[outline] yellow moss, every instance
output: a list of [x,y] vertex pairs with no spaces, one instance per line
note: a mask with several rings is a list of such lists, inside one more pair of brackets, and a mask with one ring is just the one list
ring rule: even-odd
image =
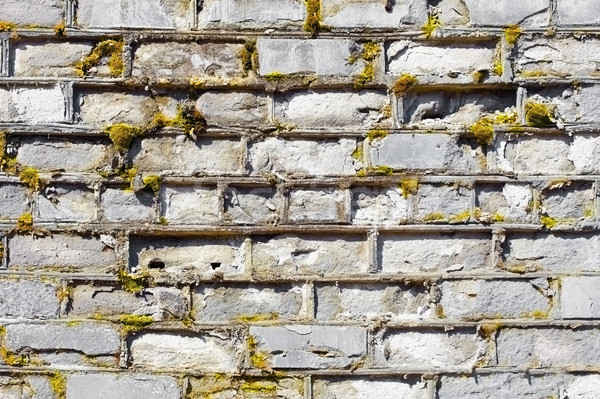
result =
[[438,212],[434,212],[427,215],[423,218],[423,221],[427,222],[431,221],[435,221],[444,220],[445,218],[445,217],[442,213]]
[[186,135],[193,135],[205,132],[207,125],[206,120],[201,112],[196,108],[194,104],[178,104],[176,115],[174,119],[169,118],[160,112],[156,113],[150,123],[141,133],[151,133],[168,126],[173,127],[181,127]]
[[190,317],[186,317],[182,319],[182,322],[186,327],[191,328],[194,324],[194,320]]
[[26,168],[20,173],[19,177],[20,181],[32,190],[36,190],[40,189],[41,185],[41,181],[39,177],[39,173],[37,169],[33,168]]
[[164,216],[160,216],[158,220],[158,222],[159,224],[164,226],[168,225],[168,221],[166,217]]
[[10,366],[19,367],[27,366],[30,362],[29,356],[26,354],[19,354],[7,350],[2,346],[0,349],[0,357],[3,357],[4,363]]
[[60,372],[56,371],[50,375],[49,379],[50,385],[55,396],[55,399],[66,399],[66,380],[64,376]]
[[273,72],[264,76],[268,81],[277,82],[278,82],[284,78],[285,76],[285,75],[279,72]]
[[279,314],[276,312],[273,312],[265,314],[245,315],[240,315],[234,318],[238,321],[244,323],[258,322],[263,321],[276,320],[279,318]]
[[494,222],[504,222],[505,220],[505,216],[499,213],[495,213],[497,214],[494,214],[493,219]]
[[479,145],[489,145],[493,142],[494,132],[493,124],[491,119],[487,118],[482,118],[471,126],[470,130]]
[[368,83],[373,81],[375,76],[375,68],[373,64],[370,63],[366,65],[365,66],[360,74],[355,78],[354,83],[354,87],[358,89],[362,88],[364,85]]
[[496,323],[492,324],[483,324],[479,326],[477,330],[481,337],[486,339],[490,339],[494,338],[498,330],[501,326],[501,324],[499,323]]
[[[592,205],[584,208],[584,212],[583,213],[585,218],[588,219],[593,218],[595,215],[595,210]],[[1,255],[1,251],[0,253]]]
[[143,177],[142,182],[146,188],[150,189],[154,194],[155,196],[159,193],[160,189],[161,181],[161,177],[157,175],[151,175]]
[[404,180],[400,182],[400,187],[402,191],[404,198],[408,198],[409,195],[414,195],[416,194],[418,190],[419,184],[418,180]]
[[487,70],[478,70],[473,73],[473,81],[476,83],[480,83],[482,82],[489,77],[489,71]]
[[442,25],[440,21],[439,16],[436,14],[432,14],[430,11],[426,24],[422,26],[422,30],[425,35],[427,39],[430,39],[434,31]]
[[191,77],[188,82],[189,86],[190,86],[195,89],[201,89],[205,88],[207,81],[206,83],[206,79],[197,77]]
[[536,103],[532,102],[528,102],[525,106],[525,115],[526,121],[528,126],[538,127],[542,127],[547,126],[552,124],[552,114],[549,108],[544,104]]
[[74,320],[70,321],[69,320],[66,324],[67,327],[75,327],[79,325],[80,325],[80,321]]
[[445,319],[446,317],[443,307],[441,304],[437,304],[435,309],[435,313],[438,319]]
[[528,71],[524,71],[519,74],[523,77],[541,77],[546,76],[546,73],[544,71],[540,70],[532,70]]
[[364,156],[364,152],[362,146],[359,145],[353,152],[352,155],[352,157],[358,160],[362,161]]
[[465,211],[455,215],[453,215],[448,219],[452,222],[463,222],[467,221],[470,217],[470,211],[468,210]]
[[242,64],[243,70],[246,72],[252,71],[256,71],[258,66],[257,61],[258,61],[256,49],[256,40],[250,40],[245,43],[243,47],[240,51],[240,57]]
[[367,176],[367,172],[363,169],[362,169],[358,171],[357,170],[356,176],[362,178],[362,177],[366,177]]
[[376,139],[383,138],[387,137],[388,133],[388,131],[383,129],[372,129],[367,132],[366,137],[368,140],[372,141]]
[[499,113],[494,115],[495,119],[494,123],[499,124],[513,124],[517,122],[517,113],[515,112],[507,112],[503,113]]
[[138,276],[132,275],[121,269],[117,274],[117,278],[123,289],[128,292],[135,293],[139,292],[148,285],[149,280],[150,276],[145,273]]
[[269,355],[265,353],[261,352],[257,350],[258,344],[255,339],[251,334],[247,339],[246,342],[248,350],[250,363],[253,367],[264,370],[271,370],[268,361]]
[[416,77],[410,74],[403,74],[395,83],[393,87],[392,86],[392,91],[396,97],[401,97],[406,93],[414,86],[419,82]]
[[122,74],[124,69],[123,58],[123,40],[106,40],[97,44],[88,56],[79,61],[75,64],[75,68],[78,75],[82,77],[87,75],[91,69],[99,65],[103,58],[108,58],[108,65],[111,77],[120,77]]
[[504,69],[502,57],[502,53],[500,48],[497,48],[494,54],[492,69],[492,71],[495,75],[499,76],[503,76]]
[[150,316],[128,315],[123,315],[119,318],[119,322],[124,325],[123,330],[124,333],[133,333],[137,332],[141,330],[145,327],[153,323],[154,320]]
[[13,31],[16,27],[17,26],[13,23],[4,21],[0,21],[0,32],[6,32]]
[[19,217],[17,221],[16,232],[20,234],[24,234],[29,233],[33,231],[33,218],[31,213],[25,213]]
[[370,167],[368,168],[368,172],[369,174],[380,175],[392,175],[394,171],[394,169],[390,167],[381,165],[383,166],[374,167]]
[[367,62],[374,61],[378,56],[381,52],[381,48],[379,44],[372,41],[368,41],[363,44],[363,49],[361,54],[361,58]]
[[72,294],[72,288],[70,287],[62,287],[57,290],[57,291],[56,295],[59,301],[63,301],[68,300],[71,298]]
[[517,40],[522,33],[522,32],[521,28],[517,25],[507,25],[504,29],[504,33],[506,41],[509,45],[513,46],[516,44]]
[[557,223],[555,219],[549,216],[542,216],[540,220],[542,225],[547,229],[551,229],[556,226]]
[[507,129],[508,134],[509,133],[516,134],[521,134],[525,132],[525,129],[521,126],[512,126]]
[[64,36],[66,32],[66,27],[64,21],[63,21],[54,26],[54,29],[55,35],[60,36]]
[[139,136],[143,133],[142,129],[122,123],[118,123],[107,127],[104,129],[113,143],[116,149],[120,152],[124,152],[128,150],[130,146],[133,139]]
[[545,319],[549,317],[549,315],[548,311],[540,310],[535,310],[531,312],[532,313],[522,315],[525,317],[529,316],[530,317],[538,319]]
[[306,5],[307,15],[303,27],[306,32],[309,32],[314,35],[320,30],[321,26],[320,24],[321,20],[321,4],[320,0],[305,0]]
[[119,177],[120,177],[124,180],[125,184],[122,188],[122,189],[127,190],[132,190],[132,183],[137,173],[137,169],[133,167],[126,167],[119,173]]
[[245,392],[252,392],[256,393],[265,394],[275,393],[277,390],[277,386],[275,383],[268,381],[255,381],[253,382],[248,382],[241,385],[240,389]]
[[386,104],[381,110],[382,114],[386,119],[392,117],[392,108],[390,104]]

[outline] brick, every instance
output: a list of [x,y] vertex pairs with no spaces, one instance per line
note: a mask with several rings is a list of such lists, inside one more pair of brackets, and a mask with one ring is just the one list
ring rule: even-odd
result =
[[424,399],[428,397],[426,388],[424,383],[415,383],[411,381],[406,381],[399,378],[387,379],[383,378],[373,379],[350,378],[346,379],[339,378],[335,379],[322,379],[314,380],[313,387],[313,398],[318,399],[339,399],[351,397],[358,398],[369,398],[375,391],[379,399]]
[[21,144],[18,149],[17,160],[21,164],[36,168],[41,171],[92,172],[111,167],[117,154],[112,145],[108,145],[108,142],[103,140],[69,140],[50,138],[21,138]]
[[589,183],[571,183],[559,188],[553,188],[543,193],[541,206],[549,216],[556,219],[560,223],[569,223],[578,220],[587,220],[594,219],[595,215],[595,207],[594,202],[596,195],[591,182]]
[[391,11],[387,11],[378,1],[370,0],[349,3],[342,0],[328,0],[321,2],[323,22],[324,25],[339,28],[364,28],[368,29],[377,28],[387,28],[398,29],[396,28],[414,29],[425,23],[427,12],[427,2],[423,0],[400,0],[395,2],[392,6]]
[[364,236],[345,236],[341,235],[331,236],[314,234],[309,236],[297,235],[284,235],[261,237],[254,237],[252,247],[253,272],[259,275],[271,275],[280,276],[301,274],[306,275],[317,275],[341,273],[345,274],[362,273],[368,271],[369,263],[367,252],[368,245]]
[[[491,71],[493,68],[495,47],[495,43],[458,44],[444,45],[415,42],[405,40],[390,43],[386,52],[387,68],[386,73],[394,75],[410,74],[416,76],[420,83],[434,82],[473,83],[473,73],[477,71]],[[488,80],[493,77],[489,75]],[[452,76],[448,76],[450,71]]]
[[498,222],[531,222],[531,214],[530,210],[533,198],[531,186],[526,184],[512,183],[504,184],[487,184],[477,185],[475,189],[476,195],[476,207],[481,213],[477,219]]
[[552,308],[552,299],[543,294],[535,281],[481,280],[454,280],[445,281],[440,285],[442,296],[440,303],[446,317],[470,320],[476,319],[509,318],[546,317]]
[[507,234],[503,255],[503,267],[509,269],[515,268],[520,270],[533,271],[564,272],[573,273],[599,270],[597,263],[588,255],[600,247],[600,237],[592,233],[578,233],[574,234],[562,233],[541,233],[535,234],[519,233]]
[[222,29],[225,28],[239,29],[241,27],[248,29],[280,28],[290,26],[297,26],[302,25],[306,12],[306,8],[302,1],[296,0],[283,0],[278,2],[276,8],[269,0],[249,0],[242,3],[229,0],[206,0],[198,15],[198,24],[200,28]]
[[64,268],[80,270],[85,269],[91,269],[102,270],[114,266],[117,258],[114,249],[110,247],[100,238],[57,233],[51,236],[38,237],[21,235],[16,235],[10,238],[8,247],[9,253],[9,268],[20,268],[24,267],[37,269],[44,268]]
[[240,126],[244,127],[255,126],[259,128],[268,123],[268,116],[267,97],[262,93],[235,91],[230,92],[205,92],[201,94],[196,102],[196,107],[205,117],[210,124],[229,126]]
[[372,128],[376,123],[380,126],[389,126],[391,122],[390,118],[386,118],[384,110],[389,104],[389,99],[383,92],[369,91],[364,90],[359,92],[334,91],[328,92],[315,91],[282,93],[275,96],[275,117],[281,122],[287,123],[300,128],[325,128],[329,129],[336,128],[343,129]]
[[0,397],[8,399],[16,398],[17,399],[23,399],[27,398],[34,399],[54,399],[54,393],[47,377],[31,374],[33,375],[15,375],[11,377],[7,376],[0,376]]
[[25,2],[18,0],[0,0],[0,9],[2,9],[2,20],[12,22],[21,26],[36,25],[50,27],[54,26],[63,20],[64,16],[65,2],[62,0],[33,0]]
[[423,221],[439,221],[462,222],[468,220],[470,212],[470,201],[471,189],[467,187],[447,185],[433,185],[422,184],[415,197],[415,211],[414,218]]
[[74,65],[89,54],[93,48],[93,44],[89,42],[48,42],[21,42],[14,45],[14,76],[25,77],[70,77],[77,76]]
[[57,297],[57,284],[32,280],[0,280],[0,317],[11,318],[53,319],[58,317],[59,311],[59,301]]
[[51,122],[64,122],[66,109],[65,100],[63,93],[59,85],[54,86],[43,86],[32,88],[26,86],[5,88],[0,88],[0,103],[5,104],[0,110],[0,122],[23,122],[35,124]]
[[249,170],[251,174],[282,173],[291,175],[328,176],[340,175],[344,176],[355,175],[360,166],[359,162],[351,156],[356,147],[356,140],[352,139],[341,138],[336,140],[332,139],[320,140],[266,138],[265,140],[252,142],[249,147]]
[[388,234],[380,236],[378,246],[379,268],[382,273],[408,273],[450,270],[476,270],[489,269],[491,265],[491,257],[492,244],[490,235],[473,233],[423,233],[418,235],[410,234]]
[[15,220],[24,213],[26,213],[29,209],[29,201],[27,195],[27,191],[24,186],[15,184],[5,184],[0,184],[0,220],[6,221],[9,220]]
[[600,278],[596,277],[564,277],[561,281],[561,309],[562,317],[566,319],[573,319],[580,318],[585,319],[600,318],[600,307],[598,302],[600,298],[599,294]]
[[560,127],[567,124],[571,125],[586,124],[596,124],[600,122],[600,111],[598,110],[600,90],[596,85],[583,84],[574,91],[573,86],[552,86],[529,90],[526,103],[540,103],[545,105],[556,122],[556,125]]
[[225,197],[225,217],[237,224],[269,224],[278,222],[281,217],[281,212],[283,200],[280,194],[275,188],[269,187],[245,188],[247,187],[229,187],[226,192]]
[[275,379],[266,377],[248,377],[245,379],[242,377],[212,375],[208,375],[200,378],[189,378],[187,394],[191,397],[207,397],[217,391],[220,396],[231,398],[242,398],[257,399],[269,395],[289,399],[305,399],[305,381],[301,378],[279,377]]
[[107,222],[126,222],[133,223],[150,222],[155,217],[154,200],[152,193],[142,191],[137,193],[129,190],[125,190],[118,188],[107,188],[101,195],[102,218]]
[[214,322],[235,320],[240,321],[248,321],[270,319],[294,320],[302,318],[303,292],[303,287],[289,284],[281,284],[274,286],[251,284],[230,286],[220,285],[205,286],[201,287],[194,292],[193,299],[195,306],[195,315],[194,320]]
[[576,173],[573,163],[569,158],[570,150],[570,143],[572,139],[560,137],[549,138],[535,137],[521,137],[510,140],[502,140],[496,145],[497,149],[497,168],[503,172],[511,172],[534,175],[539,174],[544,175],[571,174]]
[[475,334],[468,331],[456,330],[446,332],[442,330],[436,331],[390,331],[376,341],[375,348],[374,361],[376,366],[381,367],[420,369],[430,368],[451,367],[468,370],[475,366],[479,356],[477,339]]
[[159,43],[142,43],[134,51],[132,76],[139,78],[149,77],[154,78],[174,78],[211,77],[224,77],[241,76],[243,72],[239,53],[244,45],[231,43],[161,42]]
[[268,356],[267,361],[271,368],[283,369],[306,368],[310,369],[333,368],[346,368],[366,354],[366,329],[359,327],[344,327],[305,325],[289,325],[280,327],[260,327],[254,326],[250,327],[250,334],[256,341],[258,351]]
[[141,295],[136,295],[113,286],[97,286],[78,285],[71,288],[71,304],[68,312],[70,316],[86,316],[101,315],[112,316],[125,314],[150,315],[155,320],[166,320],[172,318],[183,318],[188,315],[189,305],[187,298],[178,288],[156,287],[146,288]]
[[91,399],[101,399],[109,397],[115,399],[181,399],[180,389],[175,378],[168,376],[163,376],[139,374],[129,374],[87,373],[85,374],[74,374],[67,376],[67,384],[66,388],[67,394],[66,399],[86,398]]
[[289,74],[300,73],[323,75],[350,76],[359,75],[364,66],[362,60],[351,64],[348,61],[352,54],[360,51],[360,46],[351,40],[326,39],[314,40],[282,39],[275,39],[259,38],[257,42],[257,48],[259,64],[259,74],[263,76],[273,73]]
[[133,338],[130,344],[130,350],[133,366],[160,369],[168,368],[189,369],[211,372],[236,372],[239,366],[240,352],[239,344],[229,338],[222,336],[214,336],[203,334],[196,334],[192,336],[164,333],[146,333]]
[[82,2],[78,7],[77,22],[79,26],[86,28],[154,28],[163,29],[168,28],[187,29],[191,27],[188,16],[190,12],[190,3],[184,0],[135,0],[124,3],[111,0],[95,0]]
[[297,189],[292,191],[289,195],[288,215],[287,220],[291,223],[337,223],[346,221],[348,219],[346,205],[346,193],[341,190],[337,190],[330,188],[321,188],[319,189]]
[[393,134],[381,139],[376,139],[371,143],[370,150],[371,162],[374,167],[383,166],[404,170],[436,170],[442,173],[471,173],[480,171],[481,167],[469,144],[461,140],[457,137],[445,134]]
[[574,166],[577,173],[586,174],[593,174],[600,173],[600,166],[596,160],[599,152],[600,152],[600,136],[594,135],[578,135],[573,138],[568,157],[573,163]]
[[600,10],[600,4],[597,3],[591,0],[559,0],[557,4],[558,25],[564,26],[569,25],[591,25],[600,23],[600,17],[598,17]]
[[356,187],[352,189],[352,213],[351,218],[353,224],[366,225],[372,224],[385,225],[393,225],[405,222],[408,216],[408,200],[404,197],[400,188],[396,187],[377,188],[363,187]]
[[501,26],[513,24],[530,27],[541,27],[548,25],[550,14],[550,0],[534,0],[524,3],[516,3],[510,0],[502,0],[491,3],[483,3],[477,0],[465,0],[464,2],[468,10],[471,25],[484,26]]
[[321,320],[347,320],[362,321],[382,318],[393,321],[410,320],[419,319],[429,308],[427,291],[421,286],[399,285],[390,286],[383,284],[366,285],[339,283],[335,285],[327,285],[316,287],[316,319]]
[[52,185],[44,188],[41,194],[37,196],[37,211],[36,220],[43,222],[47,221],[52,222],[73,222],[84,223],[91,222],[95,216],[94,191],[83,186],[67,185]]
[[163,174],[187,175],[202,174],[218,175],[229,174],[241,174],[243,147],[239,140],[203,138],[193,141],[188,139],[183,135],[172,137],[148,137],[134,143],[129,152],[130,158],[139,171],[151,172]]
[[158,260],[164,263],[164,272],[175,275],[188,271],[199,276],[210,276],[216,271],[222,274],[229,275],[239,274],[245,272],[245,249],[244,240],[240,238],[197,238],[187,237],[181,238],[131,237],[130,242],[130,264],[132,269],[140,268],[145,269],[151,266],[153,260]]
[[208,224],[217,222],[220,217],[220,193],[215,186],[206,186],[202,185],[184,186],[164,185],[161,189],[160,201],[162,215],[167,219],[168,223],[175,224]]
[[501,329],[496,337],[497,361],[499,366],[523,366],[531,368],[546,367],[568,367],[573,370],[589,367],[597,367],[599,362],[596,354],[599,349],[598,330],[585,328],[574,330],[567,328],[563,329],[543,328],[511,328]]

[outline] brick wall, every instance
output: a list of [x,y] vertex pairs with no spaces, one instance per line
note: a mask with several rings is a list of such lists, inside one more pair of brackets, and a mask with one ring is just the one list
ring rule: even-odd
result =
[[1,267],[0,274],[0,397],[24,399],[369,398],[443,399],[458,398],[596,398],[600,395],[599,358],[600,279],[597,188],[600,169],[600,84],[600,6],[593,0],[388,0],[276,0],[0,0],[0,197]]

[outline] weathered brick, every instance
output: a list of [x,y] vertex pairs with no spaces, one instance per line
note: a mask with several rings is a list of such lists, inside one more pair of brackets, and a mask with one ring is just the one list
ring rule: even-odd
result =
[[145,367],[161,369],[167,368],[188,369],[199,370],[209,372],[226,372],[233,373],[238,369],[240,361],[240,343],[230,338],[205,334],[183,335],[164,333],[147,333],[133,337],[130,344],[130,350],[133,367]]
[[407,29],[419,27],[426,21],[427,11],[427,2],[424,0],[399,0],[394,2],[389,11],[378,2],[374,0],[369,0],[357,2],[346,2],[342,0],[325,0],[321,2],[323,21],[323,25],[342,28],[393,28],[391,29],[403,28]]
[[226,43],[201,43],[191,42],[187,43],[175,42],[161,42],[159,43],[143,43],[136,48],[134,54],[132,76],[139,78],[147,77],[166,78],[187,78],[208,76],[213,77],[228,77],[239,76],[243,74],[241,61],[239,53],[243,46],[242,44]]
[[[442,173],[456,173],[477,172],[481,170],[481,165],[477,156],[473,154],[471,146],[467,143],[455,136],[444,134],[393,134],[381,139],[376,139],[371,143],[370,150],[371,162],[374,167],[387,166],[395,169],[418,170],[436,170]],[[480,160],[483,155],[479,155]]]
[[476,233],[450,233],[446,234],[434,233],[423,233],[421,234],[388,234],[380,236],[378,246],[379,268],[382,273],[408,273],[449,270],[462,270],[466,271],[491,269],[491,254],[492,248],[491,235]]
[[92,221],[95,215],[94,191],[83,186],[69,185],[53,185],[43,188],[42,193],[37,196],[37,220],[41,221],[60,222],[71,222],[86,223]]
[[203,7],[199,10],[198,19],[198,24],[200,28],[232,28],[259,29],[302,25],[306,12],[306,8],[302,1],[298,0],[283,0],[278,2],[276,7],[269,0],[248,0],[243,2],[239,2],[228,0],[207,0],[203,2]]
[[557,5],[558,25],[591,25],[600,23],[600,5],[592,0],[558,0]]
[[428,397],[426,388],[424,383],[417,383],[410,381],[401,380],[398,378],[390,379],[380,378],[376,379],[352,378],[346,379],[339,378],[335,379],[319,379],[314,381],[313,386],[313,398],[318,399],[340,399],[349,397],[358,398],[367,398],[372,396],[376,392],[378,398],[383,399],[394,399],[398,398],[407,399],[424,399]]
[[33,0],[25,2],[18,0],[0,0],[0,9],[2,9],[2,15],[1,19],[4,21],[9,21],[17,24],[21,26],[36,25],[50,27],[54,26],[60,22],[64,18],[65,0]]
[[531,103],[538,104],[542,104],[547,108],[552,120],[557,126],[561,127],[566,124],[596,124],[600,122],[599,98],[600,94],[600,89],[597,85],[587,84],[583,84],[576,89],[571,86],[547,86],[537,89],[532,89],[528,90],[528,96],[526,102],[526,106]]
[[289,200],[287,220],[292,223],[337,223],[347,221],[348,218],[346,206],[346,194],[344,191],[331,188],[309,189],[303,189],[299,188],[292,191],[289,195]]
[[547,174],[551,175],[562,174],[571,174],[576,173],[573,163],[570,159],[570,146],[571,138],[559,137],[537,137],[522,137],[510,139],[500,139],[496,145],[497,149],[497,168],[503,172],[512,172],[526,174]]
[[577,173],[586,174],[593,174],[600,173],[600,164],[596,161],[600,150],[600,136],[594,135],[578,135],[573,138],[568,157],[572,162]]
[[0,122],[21,122],[37,124],[48,122],[64,122],[66,109],[65,99],[62,90],[59,85],[54,86],[49,86],[31,87],[23,86],[0,88],[0,103],[5,104],[0,109]]
[[316,275],[341,273],[346,274],[367,272],[369,265],[367,252],[368,245],[364,236],[342,236],[312,235],[308,236],[289,234],[285,235],[262,237],[254,237],[252,248],[253,272],[260,275],[272,275],[279,276],[303,274]]
[[600,278],[596,277],[564,277],[561,281],[561,307],[562,317],[567,319],[584,318],[600,318]]
[[85,374],[74,374],[67,376],[66,384],[67,399],[85,398],[92,399],[103,399],[109,397],[113,399],[181,399],[181,390],[175,377],[165,376],[138,374],[129,374],[87,373]]
[[428,309],[428,296],[425,288],[421,286],[376,284],[366,285],[339,283],[335,285],[320,286],[316,288],[316,319],[321,320],[369,320],[379,318],[394,321],[414,319],[420,318]]
[[24,213],[28,211],[29,207],[27,193],[25,186],[14,184],[0,184],[0,220],[6,221],[9,220],[15,220]]
[[54,399],[54,393],[47,377],[38,375],[17,375],[19,374],[11,376],[0,376],[0,397],[8,399],[23,399],[27,398],[36,399]]
[[591,182],[589,183],[566,183],[561,187],[553,187],[543,193],[542,201],[541,205],[546,213],[551,217],[556,219],[560,223],[570,223],[578,220],[587,219],[594,219],[595,215],[595,207],[594,202],[596,195]]
[[36,269],[43,268],[88,269],[96,269],[101,270],[115,265],[116,255],[114,249],[105,244],[102,238],[63,234],[55,234],[51,236],[35,237],[28,235],[16,235],[10,238],[8,247],[9,255],[9,268],[32,268]]
[[230,398],[238,398],[258,399],[268,395],[289,399],[305,399],[305,379],[298,377],[293,377],[281,376],[276,378],[262,377],[240,377],[216,375],[207,375],[200,378],[189,378],[188,383],[187,394],[191,397],[203,397],[214,395],[216,390],[219,396]]
[[542,282],[534,281],[484,280],[453,280],[443,282],[440,286],[442,294],[440,303],[446,317],[466,319],[507,318],[547,317],[552,307],[552,300],[540,291],[548,284],[546,280]]
[[195,141],[189,140],[183,135],[172,137],[148,137],[134,143],[129,152],[130,158],[138,170],[166,174],[185,175],[204,174],[218,175],[229,174],[240,174],[242,170],[242,161],[243,147],[239,139],[222,139],[202,138]]
[[57,297],[58,284],[47,282],[43,282],[35,280],[0,280],[0,316],[8,318],[17,318],[50,319],[57,318],[59,313],[59,301]]
[[281,173],[295,175],[333,176],[338,175],[346,176],[355,174],[360,167],[360,163],[351,155],[356,148],[356,140],[343,138],[338,139],[314,140],[299,139],[289,140],[277,138],[268,138],[264,140],[252,142],[249,147],[249,163],[248,167],[251,174]]
[[[477,0],[465,0],[459,9],[463,15],[469,18],[470,24],[481,26],[503,26],[513,24],[517,24],[529,27],[539,27],[548,25],[550,14],[550,0],[534,0],[524,3],[516,3],[510,0],[503,0],[483,3]],[[457,2],[445,0],[444,2],[453,4]]]
[[74,67],[75,63],[79,61],[90,53],[93,48],[93,44],[89,42],[21,42],[14,45],[14,64],[13,68],[15,76],[32,77],[58,77],[77,76],[76,71]]
[[482,221],[505,222],[531,222],[531,214],[530,209],[533,198],[531,186],[527,184],[510,183],[504,184],[487,184],[477,185],[475,189],[476,193],[476,207],[479,212],[477,218]]
[[164,185],[161,189],[160,201],[162,214],[166,219],[168,223],[175,224],[206,224],[218,222],[220,213],[220,196],[219,192],[215,186],[193,185],[195,186],[184,186]]
[[155,216],[154,198],[152,193],[142,191],[137,193],[129,190],[125,190],[118,188],[106,188],[101,195],[101,204],[103,219],[108,222],[127,222],[131,223],[150,222]]
[[85,28],[154,28],[163,29],[168,28],[187,29],[191,27],[189,15],[191,4],[184,0],[134,0],[123,3],[112,0],[96,0],[92,1],[85,1],[78,5],[77,24]]
[[271,73],[280,73],[284,74],[303,73],[321,75],[352,76],[360,73],[363,67],[363,62],[348,63],[348,59],[355,52],[359,52],[360,46],[351,40],[324,39],[318,40],[278,39],[269,39],[265,38],[257,40],[257,47],[260,75],[267,75]]
[[380,126],[390,125],[391,121],[385,114],[385,109],[389,104],[389,99],[383,92],[369,91],[365,90],[358,92],[332,91],[328,92],[316,91],[283,93],[275,95],[275,117],[280,121],[302,128],[324,128],[329,129],[333,128],[344,129],[368,128],[373,127],[376,123]]
[[281,327],[250,327],[250,334],[256,342],[258,352],[263,353],[268,357],[267,362],[270,367],[283,369],[296,368],[318,369],[323,368],[346,368],[366,354],[366,344],[367,338],[365,329],[360,327],[344,327],[305,325],[288,325]]
[[420,220],[428,222],[442,221],[459,222],[463,222],[469,219],[470,215],[470,200],[471,188],[461,186],[424,184],[419,188],[415,198],[415,211],[414,218]]
[[402,223],[406,221],[408,216],[408,201],[399,187],[376,188],[364,187],[356,187],[352,189],[352,214],[351,216],[353,224],[371,224],[392,225]]
[[597,367],[599,363],[597,354],[600,349],[599,331],[597,329],[583,328],[574,330],[569,328],[559,329],[537,327],[539,328],[501,328],[496,338],[497,360],[499,366],[523,366],[531,368],[544,367],[568,367],[573,370],[589,367]]
[[474,332],[459,330],[447,331],[440,330],[436,331],[389,331],[376,341],[374,359],[375,365],[384,367],[420,369],[429,368],[452,367],[469,370],[475,365],[479,357],[477,337]]
[[302,318],[303,290],[301,286],[286,284],[281,284],[274,286],[251,284],[230,286],[220,285],[204,286],[196,290],[193,297],[193,302],[195,306],[195,315],[194,320],[203,321],[228,321],[232,320],[245,321],[276,319],[292,320]]
[[229,187],[226,192],[225,197],[225,217],[237,224],[268,224],[277,222],[281,217],[281,212],[283,200],[277,190],[271,187],[258,187],[254,188],[238,187]]
[[196,102],[196,107],[205,117],[209,124],[213,124],[221,126],[241,126],[245,127],[254,126],[261,127],[268,122],[268,118],[267,97],[262,93],[236,91],[228,92],[224,91],[218,92],[211,91],[202,93]]

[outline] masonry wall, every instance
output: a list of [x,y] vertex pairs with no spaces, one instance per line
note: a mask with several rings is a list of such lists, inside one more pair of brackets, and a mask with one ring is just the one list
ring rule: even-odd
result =
[[390,398],[423,399],[474,398],[598,398],[599,388],[600,249],[598,187],[600,171],[600,51],[600,3],[590,0],[398,0],[394,1],[292,0],[0,0],[0,129],[1,133],[0,216],[2,259],[0,274],[0,397],[25,399],[128,398]]

